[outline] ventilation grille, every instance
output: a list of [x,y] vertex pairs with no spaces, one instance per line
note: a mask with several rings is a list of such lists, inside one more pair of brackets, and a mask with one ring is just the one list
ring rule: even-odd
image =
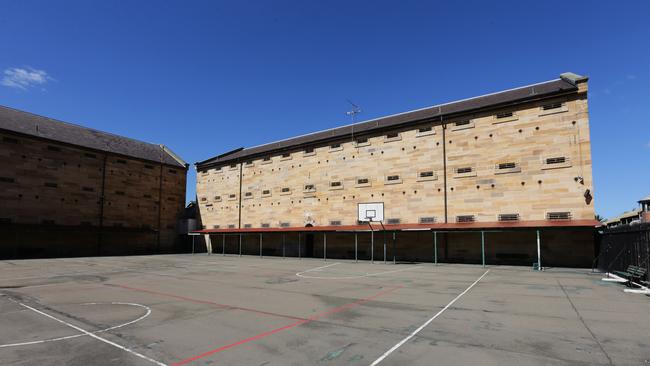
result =
[[560,102],[556,103],[547,104],[542,106],[542,110],[548,110],[557,109],[562,107],[562,103]]
[[389,218],[391,219],[387,219],[386,222],[388,224],[400,224],[401,220],[398,218]]
[[263,228],[269,228],[270,226],[270,224],[268,223],[262,223],[261,226]]
[[548,212],[546,216],[548,220],[567,220],[571,219],[571,213],[569,212]]
[[252,228],[252,224],[246,224],[245,223],[244,228]]
[[456,221],[459,223],[470,223],[475,222],[475,216],[473,215],[460,215],[462,216],[457,216]]
[[519,219],[519,214],[515,213],[510,213],[512,214],[499,214],[498,216],[498,220],[501,221],[518,221]]
[[341,224],[341,220],[332,220],[331,222],[330,220],[330,225],[333,226],[340,226]]
[[419,219],[419,223],[422,224],[426,224],[435,223],[435,217],[422,217]]
[[280,225],[280,227],[289,227],[290,225],[290,223],[288,222],[281,222]]

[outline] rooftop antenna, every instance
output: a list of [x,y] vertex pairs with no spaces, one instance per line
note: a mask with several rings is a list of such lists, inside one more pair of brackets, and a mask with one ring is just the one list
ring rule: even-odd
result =
[[360,113],[361,113],[361,108],[357,105],[348,99],[346,99],[349,104],[350,104],[352,108],[351,110],[346,112],[346,115],[350,116],[351,118],[352,123],[351,128],[351,136],[354,143],[354,124],[356,121],[356,115]]

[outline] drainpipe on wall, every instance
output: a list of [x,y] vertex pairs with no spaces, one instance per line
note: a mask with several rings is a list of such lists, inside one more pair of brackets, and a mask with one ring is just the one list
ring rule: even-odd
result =
[[239,166],[240,164],[239,185],[239,201],[238,224],[238,228],[241,229],[241,225],[242,207],[242,181],[243,165],[240,161]]

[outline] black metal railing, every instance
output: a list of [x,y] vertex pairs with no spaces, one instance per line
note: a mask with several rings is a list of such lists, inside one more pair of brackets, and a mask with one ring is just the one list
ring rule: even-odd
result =
[[618,227],[603,229],[600,233],[600,250],[597,260],[597,269],[602,272],[625,271],[631,265],[641,267],[646,269],[646,281],[650,281],[650,274],[648,273],[650,269],[650,223],[643,223],[645,224],[623,225]]

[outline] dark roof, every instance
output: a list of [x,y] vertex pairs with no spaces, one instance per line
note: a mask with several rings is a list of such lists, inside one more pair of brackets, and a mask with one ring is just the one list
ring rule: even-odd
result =
[[239,161],[275,151],[285,150],[299,146],[336,139],[353,134],[361,134],[384,129],[398,127],[434,119],[452,118],[457,115],[474,112],[485,109],[542,98],[564,93],[577,91],[576,83],[586,81],[588,78],[570,73],[564,73],[558,79],[490,94],[415,110],[370,120],[300,136],[245,149],[237,149],[230,153],[223,154],[195,164],[198,168],[235,161]]
[[186,163],[163,145],[157,145],[120,136],[41,116],[7,107],[0,106],[0,130],[6,130],[21,134],[27,135],[78,146],[156,162],[161,162],[165,164],[182,167],[186,167]]

